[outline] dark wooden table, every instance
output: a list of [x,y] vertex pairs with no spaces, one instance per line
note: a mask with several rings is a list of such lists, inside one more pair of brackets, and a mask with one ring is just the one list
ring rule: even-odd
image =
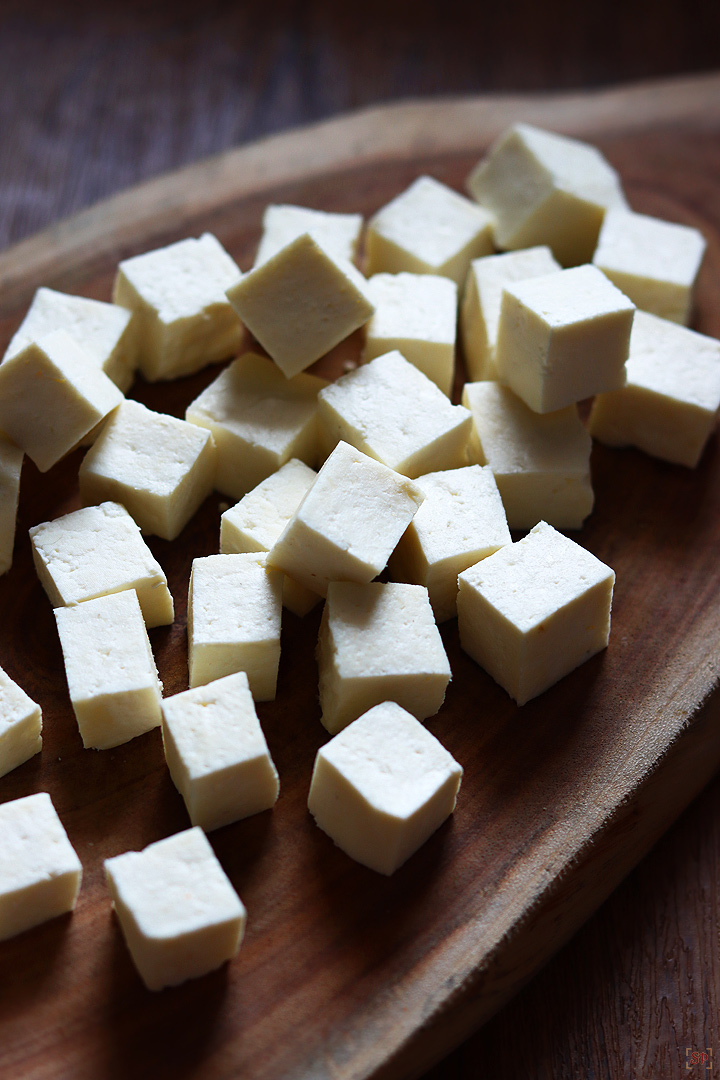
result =
[[[514,5],[414,2],[365,3],[352,12],[331,2],[222,3],[54,4],[31,1],[0,4],[0,132],[0,248],[85,205],[147,177],[264,134],[368,104],[410,96],[500,90],[543,90],[592,86],[720,67],[720,8],[716,0],[699,0],[689,12],[670,0],[627,5],[520,2]],[[709,1074],[693,1053],[713,1048],[720,1058],[719,866],[720,842],[720,781],[714,782],[580,933],[516,999],[469,1041],[426,1074],[425,1080],[494,1076],[508,1080],[666,1078]]]

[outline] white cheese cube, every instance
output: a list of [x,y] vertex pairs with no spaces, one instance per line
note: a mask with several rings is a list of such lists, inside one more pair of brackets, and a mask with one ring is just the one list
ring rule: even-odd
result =
[[328,454],[341,439],[398,472],[413,478],[429,472],[466,465],[465,451],[471,428],[471,415],[461,406],[451,405],[446,396],[433,383],[398,352],[394,350],[344,375],[318,394],[318,412],[322,443]]
[[12,566],[21,474],[24,454],[22,450],[0,433],[0,574],[6,573]]
[[720,402],[720,342],[643,311],[637,311],[634,319],[627,365],[627,383],[622,389],[595,397],[589,421],[590,434],[610,446],[635,446],[656,457],[691,467],[697,465],[705,445],[715,426]]
[[40,707],[0,668],[0,778],[23,763],[42,750],[42,715]]
[[215,447],[211,433],[175,417],[151,411],[137,401],[128,400],[114,413],[85,457],[79,471],[80,494],[84,505],[115,500],[124,505],[144,532],[170,540],[176,537],[212,490],[215,477]]
[[266,565],[267,558],[264,553],[222,554],[194,559],[190,580],[187,618],[189,681],[191,687],[202,685],[238,671],[246,671],[254,700],[271,700],[275,698],[280,652],[280,638],[283,578],[280,573]]
[[369,320],[374,310],[365,293],[365,279],[350,262],[335,259],[306,232],[281,250],[266,262],[246,274],[239,283],[227,290],[227,297],[246,326],[288,378],[298,374]]
[[363,359],[368,360],[394,350],[400,351],[404,357],[437,385],[449,397],[451,393],[454,375],[457,313],[457,286],[448,278],[427,274],[376,274],[368,281],[367,292],[375,308],[375,313],[367,326]]
[[593,266],[586,265],[505,286],[497,338],[496,361],[499,380],[508,385],[535,412],[544,413],[563,408],[598,393],[616,389],[624,385],[634,305]]
[[504,547],[459,575],[458,612],[461,645],[521,706],[539,694],[608,645],[615,573],[589,552],[542,521],[518,543]]
[[41,792],[0,805],[0,940],[5,940],[46,921],[74,909],[82,877],[82,867],[48,794]]
[[427,589],[418,585],[399,583],[372,583],[365,585],[346,582],[331,582],[321,624],[318,643],[319,691],[323,724],[332,735],[340,731],[364,712],[383,701],[393,700],[421,720],[435,714],[442,704],[451,675],[450,665],[430,606]]
[[33,527],[29,530],[35,567],[42,585],[53,607],[70,606],[95,597],[128,589],[135,589],[147,628],[172,623],[174,616],[173,600],[168,588],[165,573],[142,538],[139,527],[123,506],[112,501],[81,509],[54,520]]
[[361,214],[333,213],[286,204],[266,206],[263,216],[263,232],[255,260],[255,267],[260,266],[301,235],[308,234],[335,259],[354,262],[364,219]]
[[134,313],[138,347],[139,369],[148,381],[166,380],[193,373],[212,363],[226,359],[239,349],[242,338],[242,327],[224,292],[242,277],[239,268],[213,235],[205,233],[199,239],[191,238],[125,260],[119,264],[113,290],[113,301]]
[[495,243],[502,249],[515,249],[547,244],[559,262],[566,267],[591,260],[606,208],[626,205],[618,175],[598,149],[581,141],[523,124],[516,124],[501,136],[468,177],[467,186],[473,197],[493,214]]
[[474,415],[469,454],[472,460],[491,467],[501,495],[510,528],[527,530],[542,519],[559,529],[578,529],[592,509],[594,501],[590,472],[591,439],[582,422],[575,405],[544,414],[533,412],[509,389],[492,381],[465,384],[462,401]]
[[473,261],[466,280],[460,315],[460,328],[468,377],[474,381],[498,378],[495,354],[503,290],[507,284],[555,272],[561,269],[547,245],[485,257]]
[[[292,458],[276,472],[263,481],[221,516],[220,549],[221,554],[233,554],[246,552],[269,551],[277,541],[318,475],[301,461]],[[300,617],[305,616],[319,601],[319,595],[285,575],[283,589],[283,605]]]
[[437,623],[452,618],[457,614],[457,578],[459,573],[511,541],[505,510],[491,468],[474,465],[467,467],[428,474],[417,479],[415,483],[426,497],[389,560],[389,568],[394,580],[424,585],[428,590],[429,598]]
[[192,823],[209,831],[270,808],[277,801],[279,782],[256,712],[246,672],[239,672],[165,699],[162,705],[163,719],[162,730],[166,760],[173,781],[183,797]]
[[592,262],[640,308],[663,318],[683,324],[689,323],[692,307],[693,291],[707,243],[700,231],[695,228],[620,209],[607,212]]
[[64,330],[58,330],[27,346],[13,357],[0,363],[0,429],[30,457],[41,472],[45,472],[69,452],[124,399],[120,391],[103,372],[89,362],[85,353]]
[[237,954],[244,934],[246,911],[202,830],[196,827],[152,844],[140,852],[130,851],[105,861],[106,878],[113,905],[135,966],[148,989],[157,990],[184,982],[212,971]]
[[186,409],[186,421],[212,431],[217,450],[216,487],[226,495],[239,499],[291,458],[296,457],[310,465],[315,465],[318,455],[317,394],[328,382],[316,376],[301,374],[288,380],[270,359],[248,352],[230,364]]
[[57,330],[65,330],[87,356],[89,362],[101,370],[125,393],[133,381],[137,361],[136,357],[137,349],[135,331],[131,313],[116,305],[80,296],[75,296],[42,287],[37,290],[23,322],[9,344],[3,359],[9,359],[34,342]]
[[436,738],[411,715],[393,702],[385,702],[369,710],[319,750],[315,762],[308,802],[308,806],[318,825],[350,857],[376,871],[389,876],[410,857],[440,826],[454,809],[463,773],[462,768]]
[[451,278],[459,286],[463,284],[472,259],[492,252],[492,218],[486,211],[444,184],[428,176],[420,176],[404,191],[376,213],[369,223],[366,240],[367,261],[366,270],[368,276],[382,272],[395,274],[405,271],[416,274],[436,274]]
[[70,698],[84,746],[107,750],[161,725],[160,703],[162,689],[139,603],[135,591],[123,591],[102,596],[74,606],[54,609],[65,665]]
[[281,570],[299,583],[321,595],[326,595],[329,581],[337,580],[369,582],[384,569],[390,555],[422,501],[423,495],[410,480],[341,441],[326,461],[312,486],[268,555],[269,564]]

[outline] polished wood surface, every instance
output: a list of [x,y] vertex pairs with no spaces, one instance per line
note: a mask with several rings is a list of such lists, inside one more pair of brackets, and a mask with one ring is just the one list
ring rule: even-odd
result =
[[[720,460],[715,439],[696,472],[672,468],[634,453],[595,449],[593,462],[597,507],[578,539],[617,569],[612,647],[521,711],[458,648],[455,623],[443,630],[455,675],[445,708],[428,724],[467,769],[455,817],[389,882],[352,864],[315,829],[304,808],[313,756],[321,741],[312,653],[316,617],[286,621],[279,699],[259,709],[284,789],[275,812],[220,830],[212,842],[251,912],[248,935],[239,958],[223,972],[158,996],[142,991],[112,919],[102,878],[102,858],[185,827],[185,813],[164,769],[157,732],[105,754],[82,751],[67,698],[51,611],[32,572],[26,528],[77,505],[77,454],[44,478],[25,467],[17,559],[2,592],[3,662],[44,705],[48,740],[42,757],[0,780],[2,800],[44,787],[51,791],[87,871],[77,914],[0,946],[0,1056],[5,1076],[415,1076],[500,1006],[588,916],[713,773],[720,759],[717,677],[720,618],[717,609]],[[3,339],[10,334],[33,287],[42,281],[107,297],[117,255],[208,226],[248,266],[258,234],[262,205],[271,197],[369,213],[424,169],[457,186],[500,124],[519,116],[593,138],[622,172],[632,204],[640,209],[702,226],[711,244],[698,292],[697,328],[720,335],[720,314],[714,300],[720,280],[717,160],[720,81],[705,81],[552,100],[459,101],[378,110],[250,147],[96,208],[0,256]],[[184,599],[191,558],[217,550],[219,499],[211,497],[175,545],[152,541],[177,600],[176,624],[151,634],[167,694],[185,686]],[[168,386],[137,386],[137,396],[152,406],[179,413],[214,373],[210,372]],[[708,1036],[695,1025],[684,1037]],[[343,349],[328,362],[337,369]]]

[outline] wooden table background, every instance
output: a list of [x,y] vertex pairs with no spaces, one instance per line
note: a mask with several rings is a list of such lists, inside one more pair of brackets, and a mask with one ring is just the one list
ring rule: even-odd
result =
[[[641,0],[621,6],[597,1],[509,4],[374,0],[353,7],[329,0],[228,3],[56,3],[0,3],[0,249],[69,213],[142,179],[265,134],[369,104],[406,97],[502,90],[542,91],[585,87],[720,68],[720,3],[700,0],[684,8],[672,0]],[[471,1080],[483,1076],[512,1080],[660,1080],[703,1073],[686,1052],[713,1047],[720,1062],[720,881],[720,780],[715,781],[576,937],[520,995],[477,1034],[425,1076],[424,1080]]]

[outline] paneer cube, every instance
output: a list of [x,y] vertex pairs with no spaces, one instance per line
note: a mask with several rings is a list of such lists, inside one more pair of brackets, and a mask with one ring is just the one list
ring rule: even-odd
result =
[[519,542],[504,547],[459,575],[458,612],[461,647],[497,681],[520,706],[527,703],[608,645],[615,573],[595,556],[542,521]]
[[386,702],[376,706],[357,719],[318,751],[311,784],[308,806],[318,825],[350,857],[374,870],[387,875],[394,873],[440,826],[454,809],[463,771],[449,752],[410,714],[393,702]]

